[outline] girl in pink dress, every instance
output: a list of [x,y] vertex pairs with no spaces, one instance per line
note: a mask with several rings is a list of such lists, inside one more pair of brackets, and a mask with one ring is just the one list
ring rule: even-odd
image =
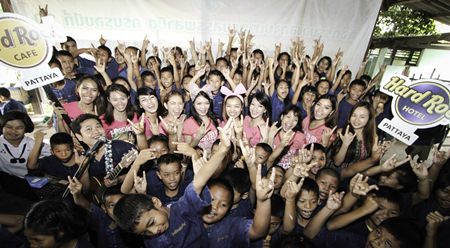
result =
[[[265,128],[272,123],[270,120],[271,116],[271,108],[270,99],[262,90],[250,95],[248,102],[250,103],[249,108],[249,115],[244,118],[243,127],[244,132],[246,136],[251,147],[255,147],[258,143],[263,142],[268,142],[267,140],[263,140],[261,133],[261,128]],[[269,137],[265,137],[266,139]]]
[[141,116],[144,112],[144,132],[146,139],[148,139],[155,135],[159,134],[159,124],[158,126],[159,119],[158,119],[162,112],[163,111],[162,106],[157,97],[156,91],[151,88],[145,86],[137,89],[137,96],[136,105],[138,108],[139,113]]
[[270,158],[269,157],[270,164],[278,165],[286,169],[290,168],[291,160],[292,156],[296,154],[306,143],[305,136],[301,130],[301,111],[298,107],[294,105],[289,105],[282,113],[280,119],[280,130],[276,136],[275,136],[273,144],[274,150]]
[[212,106],[211,99],[208,94],[203,91],[199,91],[193,100],[192,116],[184,122],[183,135],[185,142],[189,144],[192,147],[198,146],[205,149],[209,152],[218,136],[217,126],[218,126],[217,120],[216,120],[212,111]]
[[307,144],[314,143],[319,143],[326,147],[330,146],[333,142],[335,138],[333,134],[335,127],[334,119],[336,111],[336,101],[335,96],[323,95],[316,101],[312,108],[312,112],[313,112],[311,117],[307,116],[302,123],[303,132],[304,132]]

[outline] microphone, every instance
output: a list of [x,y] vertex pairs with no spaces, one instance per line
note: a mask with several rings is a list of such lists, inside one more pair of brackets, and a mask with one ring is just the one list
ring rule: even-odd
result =
[[88,150],[85,152],[85,156],[89,156],[96,152],[102,144],[106,142],[106,138],[104,137],[99,137],[97,141],[92,147],[92,148]]

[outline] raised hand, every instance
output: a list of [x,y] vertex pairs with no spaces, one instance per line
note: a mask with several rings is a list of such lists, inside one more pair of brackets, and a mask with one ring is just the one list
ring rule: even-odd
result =
[[195,137],[196,137],[197,140],[201,140],[210,130],[210,128],[206,128],[206,125],[203,123],[202,123]]
[[385,161],[381,166],[381,171],[386,172],[390,171],[400,166],[410,160],[410,159],[409,155],[406,159],[399,161],[396,158],[396,154],[393,154],[390,158]]
[[283,134],[282,133],[281,138],[280,145],[284,147],[288,146],[294,137],[295,136],[295,132],[291,129],[292,130],[289,130]]
[[239,141],[241,149],[244,159],[248,166],[254,165],[256,160],[256,157],[255,148],[249,147],[249,145],[245,143],[244,142],[241,138]]
[[335,192],[334,195],[330,189],[328,200],[327,198],[326,207],[329,209],[334,211],[338,210],[341,206],[342,204],[342,200],[345,193],[346,192]]
[[219,127],[218,127],[221,144],[223,143],[226,147],[230,147],[231,143],[231,138],[233,133],[234,127],[234,118],[230,118],[227,122],[223,128]]
[[375,189],[378,190],[378,186],[376,184],[370,185],[368,183],[369,177],[365,177],[362,174],[358,173],[351,179],[350,184],[350,192],[356,196],[363,196],[367,195],[370,191]]
[[138,194],[146,194],[147,192],[147,182],[146,173],[147,172],[143,171],[143,177],[141,177],[137,176],[137,174],[136,170],[133,170],[134,186],[134,188]]
[[101,74],[106,72],[106,67],[105,62],[101,59],[97,59],[96,62],[95,66],[94,64],[94,69],[99,73]]
[[101,35],[100,39],[99,37],[99,42],[101,45],[105,45],[107,41],[108,40],[104,38],[102,34]]
[[39,143],[38,142],[42,143],[43,140],[46,134],[47,133],[40,131],[42,130],[37,130],[36,132],[35,130],[34,136],[33,134],[35,141],[35,143]]
[[265,178],[262,178],[261,172],[262,168],[261,164],[258,164],[257,170],[256,181],[255,188],[256,186],[256,196],[259,201],[264,201],[269,200],[273,193],[274,189],[275,169],[276,168],[271,169],[273,170],[271,174],[270,180]]
[[38,6],[39,10],[39,16],[42,17],[48,16],[48,3],[47,5],[46,3],[45,8],[41,8],[40,5]]
[[136,135],[140,135],[144,134],[145,129],[144,125],[145,117],[145,113],[142,113],[141,117],[138,123],[135,123],[128,119],[127,120],[128,122],[131,126],[133,131]]
[[205,151],[203,152],[203,156],[199,158],[192,157],[192,162],[194,175],[195,174],[199,173],[197,172],[209,161],[206,158],[207,155]]
[[231,26],[229,27],[228,28],[228,37],[230,38],[234,38],[234,37],[236,34],[236,29],[234,24],[232,28]]
[[135,149],[130,149],[127,153],[122,156],[121,160],[118,165],[119,165],[123,168],[127,168],[130,165],[137,159],[138,155],[138,151]]
[[440,225],[444,222],[450,219],[450,217],[448,216],[443,216],[440,212],[436,211],[432,212],[431,212],[426,216],[426,220],[427,222],[426,227],[427,233],[432,234],[436,234],[439,229]]
[[439,151],[436,146],[433,146],[433,159],[432,163],[439,166],[445,164],[446,162],[449,158],[450,154],[450,148],[448,152],[443,151]]
[[342,130],[338,131],[338,134],[340,138],[342,141],[343,145],[348,146],[350,145],[356,136],[356,133],[354,134],[349,131],[350,126],[348,124],[346,128],[345,134],[342,134]]
[[294,182],[292,181],[288,181],[285,183],[286,187],[286,190],[284,196],[286,200],[295,200],[295,199],[301,188],[303,184],[304,180],[304,178],[302,178],[299,183]]
[[70,191],[70,192],[73,196],[80,195],[82,191],[82,185],[80,181],[75,177],[72,177],[68,176],[67,178],[69,183],[68,187]]
[[294,157],[293,159],[294,159],[293,163],[294,165],[295,163],[293,172],[294,176],[302,178],[308,177],[309,173],[310,169],[317,165],[317,162],[311,163],[309,164],[305,163],[301,163],[297,161],[296,162]]
[[236,135],[236,137],[242,137],[243,133],[243,117],[242,115],[236,120],[234,120],[234,131]]
[[125,55],[125,52],[126,46],[124,42],[120,43],[122,42],[117,41],[117,45],[118,43],[117,47],[119,52],[123,55]]
[[332,136],[334,132],[337,128],[337,126],[336,126],[332,129],[324,129],[321,136],[322,136],[322,144],[325,146],[331,144],[329,143]]
[[367,214],[373,213],[374,212],[378,209],[379,205],[377,201],[371,196],[367,196],[361,207],[363,209],[364,209]]
[[419,161],[419,160],[418,156],[414,157],[414,159],[413,160],[409,154],[410,164],[412,169],[414,173],[418,178],[419,180],[423,180],[428,178],[428,170],[424,162],[425,161]]

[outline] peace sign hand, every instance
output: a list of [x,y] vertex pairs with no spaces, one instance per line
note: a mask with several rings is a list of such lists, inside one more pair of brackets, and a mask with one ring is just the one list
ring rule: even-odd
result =
[[273,170],[271,174],[270,180],[265,178],[262,178],[261,172],[262,168],[261,164],[258,164],[257,170],[256,181],[255,188],[256,186],[256,196],[259,201],[264,201],[269,200],[273,193],[274,189],[275,169],[276,168],[271,169]]
[[304,178],[302,178],[299,183],[294,182],[292,181],[288,181],[285,183],[286,187],[286,190],[284,196],[286,200],[295,200],[296,197],[302,186],[304,182]]
[[399,161],[397,161],[396,156],[396,154],[393,154],[390,158],[385,161],[381,166],[381,171],[386,172],[390,171],[402,165],[411,159],[409,158],[411,157],[407,157],[406,159]]
[[330,189],[328,200],[327,198],[326,207],[327,208],[333,211],[334,211],[338,210],[341,206],[342,204],[342,200],[345,193],[346,192],[335,192],[334,195]]
[[127,120],[128,122],[131,126],[133,131],[136,135],[140,135],[144,134],[145,129],[144,127],[145,113],[142,113],[140,120],[138,123],[135,123],[128,119]]
[[415,156],[413,160],[409,154],[410,164],[412,169],[414,173],[418,178],[420,180],[424,180],[428,179],[428,170],[424,162],[425,161],[420,161],[418,156]]

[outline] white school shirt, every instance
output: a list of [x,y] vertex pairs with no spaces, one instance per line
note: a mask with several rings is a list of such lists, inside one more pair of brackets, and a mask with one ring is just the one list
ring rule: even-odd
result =
[[[18,147],[15,147],[6,140],[2,134],[0,137],[0,171],[23,178],[28,172],[26,165],[29,155],[34,145],[34,139],[24,136]],[[49,145],[44,143],[39,157],[50,156],[51,154],[51,150]],[[25,163],[19,163],[19,161],[16,163],[10,163],[12,158],[25,158]],[[5,146],[9,149],[9,153],[8,151]],[[22,150],[23,154],[21,156]]]

